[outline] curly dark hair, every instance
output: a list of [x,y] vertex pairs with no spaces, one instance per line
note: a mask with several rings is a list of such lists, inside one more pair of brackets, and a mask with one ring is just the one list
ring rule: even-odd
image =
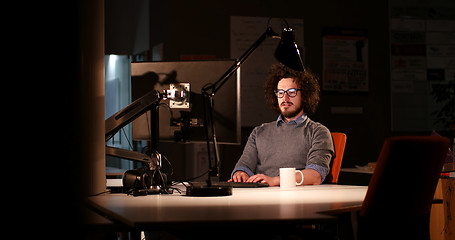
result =
[[319,101],[320,86],[319,85],[317,76],[315,75],[306,67],[304,71],[296,71],[281,64],[275,64],[270,67],[269,74],[264,85],[264,89],[265,99],[268,106],[279,113],[280,111],[278,104],[278,100],[274,92],[277,88],[277,85],[280,80],[284,78],[293,78],[296,82],[297,86],[302,89],[302,104],[304,113],[308,115],[314,114],[317,108]]

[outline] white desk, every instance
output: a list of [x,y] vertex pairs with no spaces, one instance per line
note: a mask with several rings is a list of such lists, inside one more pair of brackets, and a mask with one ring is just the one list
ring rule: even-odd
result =
[[369,174],[373,174],[374,172],[375,171],[365,168],[341,168],[340,171],[343,172],[349,172],[358,173]]
[[154,195],[135,197],[122,194],[107,194],[89,198],[89,203],[112,220],[121,222],[131,227],[142,230],[160,227],[193,224],[236,224],[261,223],[287,223],[310,224],[337,220],[334,216],[323,214],[324,211],[361,205],[365,196],[367,187],[363,186],[321,185],[298,187],[292,190],[283,190],[278,187],[241,189],[234,187],[232,196],[222,197],[191,197],[175,193],[171,195]]

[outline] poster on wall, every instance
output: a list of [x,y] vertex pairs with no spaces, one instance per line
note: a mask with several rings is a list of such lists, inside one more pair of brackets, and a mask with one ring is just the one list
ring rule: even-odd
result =
[[323,28],[323,74],[322,89],[325,91],[350,92],[368,92],[368,41],[367,30],[361,29],[327,28]]

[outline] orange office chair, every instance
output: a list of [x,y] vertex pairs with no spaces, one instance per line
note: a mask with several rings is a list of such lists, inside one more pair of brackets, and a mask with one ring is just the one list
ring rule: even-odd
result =
[[331,133],[332,137],[334,146],[334,157],[331,162],[330,165],[330,170],[324,181],[324,183],[333,183],[333,184],[337,183],[339,175],[343,157],[346,144],[347,137],[346,134],[342,133],[333,132]]
[[385,141],[379,156],[374,173],[370,181],[366,195],[360,210],[360,216],[358,224],[358,233],[359,239],[429,239],[429,217],[434,194],[450,142],[448,138],[437,136],[402,136],[389,138]]

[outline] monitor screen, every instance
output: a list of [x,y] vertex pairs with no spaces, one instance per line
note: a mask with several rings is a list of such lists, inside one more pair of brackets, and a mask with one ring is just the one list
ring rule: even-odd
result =
[[[234,60],[213,60],[211,61],[186,61],[164,62],[140,62],[131,64],[131,78],[132,102],[144,95],[149,91],[153,89],[160,91],[169,89],[171,84],[186,83],[190,83],[190,102],[189,106],[180,106],[177,104],[173,104],[168,100],[162,100],[159,109],[159,141],[187,142],[206,142],[204,123],[203,98],[200,90],[208,84],[216,82],[234,63]],[[240,68],[231,77],[216,93],[214,97],[214,105],[213,114],[216,133],[218,143],[225,144],[240,144],[241,131],[240,104]],[[152,132],[150,112],[147,113],[133,121],[132,128],[133,139],[138,140],[150,140],[151,130]],[[206,107],[209,103],[207,100]]]

